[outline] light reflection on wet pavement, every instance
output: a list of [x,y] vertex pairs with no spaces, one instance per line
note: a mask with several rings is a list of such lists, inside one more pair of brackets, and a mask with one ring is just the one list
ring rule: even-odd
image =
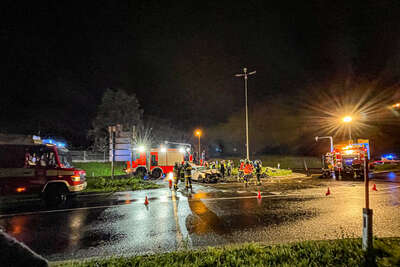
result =
[[[311,239],[329,239],[360,236],[363,201],[363,182],[330,182],[331,196],[325,197],[325,187],[316,187],[281,193],[262,192],[263,199],[257,199],[257,192],[253,190],[221,190],[209,185],[195,185],[193,194],[183,190],[175,193],[167,188],[130,192],[75,198],[65,210],[48,211],[38,203],[1,207],[0,227],[49,259],[54,260],[122,254],[140,254],[171,251],[187,247],[195,247],[247,242],[279,243]],[[379,236],[400,236],[400,183],[379,182],[377,178],[378,191],[371,192],[371,204],[374,211],[374,232]],[[150,203],[147,207],[143,202],[147,195]],[[6,215],[18,212],[24,212],[18,215]],[[386,173],[386,179],[392,179]]]

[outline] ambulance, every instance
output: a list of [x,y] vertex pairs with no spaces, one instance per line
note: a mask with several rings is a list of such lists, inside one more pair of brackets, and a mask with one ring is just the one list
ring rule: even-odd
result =
[[77,169],[72,166],[68,151],[64,143],[55,141],[51,139],[42,139],[36,136],[8,135],[0,134],[0,199],[6,199],[12,197],[23,197],[40,196],[48,206],[62,206],[66,201],[69,195],[84,190],[87,185],[85,178],[86,174],[84,170]]

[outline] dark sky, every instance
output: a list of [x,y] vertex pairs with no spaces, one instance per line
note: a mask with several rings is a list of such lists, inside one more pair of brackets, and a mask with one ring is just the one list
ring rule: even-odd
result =
[[[400,30],[400,1],[392,1],[167,1],[6,1],[1,4],[2,19],[0,37],[3,44],[1,51],[2,69],[0,111],[0,123],[4,131],[30,133],[40,130],[48,134],[61,135],[78,143],[82,143],[105,88],[120,88],[137,95],[146,114],[169,119],[187,130],[198,125],[210,126],[223,122],[234,112],[243,107],[243,81],[232,76],[246,66],[258,73],[249,80],[249,101],[260,103],[279,94],[295,96],[313,83],[326,82],[344,73],[374,79],[386,73],[389,66],[397,66]],[[395,80],[399,78],[399,70],[391,71],[384,78]]]

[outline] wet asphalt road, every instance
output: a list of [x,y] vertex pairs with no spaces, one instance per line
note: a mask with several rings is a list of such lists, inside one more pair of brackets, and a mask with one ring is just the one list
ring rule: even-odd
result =
[[[140,254],[170,251],[186,248],[247,242],[281,243],[313,239],[332,239],[344,237],[360,237],[362,229],[362,209],[364,202],[363,182],[324,180],[324,185],[299,190],[271,192],[265,189],[261,192],[262,198],[258,200],[256,187],[245,188],[240,184],[223,188],[210,185],[195,184],[193,194],[181,189],[176,193],[166,188],[161,189],[77,197],[64,210],[45,210],[36,201],[15,205],[2,205],[0,212],[0,227],[36,251],[50,260],[60,260],[121,254]],[[375,176],[371,184],[376,183],[378,191],[371,191],[371,207],[374,211],[374,234],[381,237],[400,236],[400,173],[384,173]],[[328,185],[332,193],[328,196],[324,196]],[[147,195],[149,199],[149,206],[144,205],[144,200]]]

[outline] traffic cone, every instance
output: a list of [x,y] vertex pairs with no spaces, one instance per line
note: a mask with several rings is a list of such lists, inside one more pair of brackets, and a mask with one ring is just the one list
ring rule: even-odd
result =
[[149,204],[148,197],[146,195],[144,204],[147,205]]
[[376,187],[376,184],[374,184],[372,190],[374,191],[378,191]]
[[331,194],[329,187],[328,187],[327,191],[325,195],[327,196]]
[[173,180],[169,179],[169,187],[171,190],[172,186],[172,181]]
[[262,197],[259,189],[257,198],[259,199],[263,198]]

